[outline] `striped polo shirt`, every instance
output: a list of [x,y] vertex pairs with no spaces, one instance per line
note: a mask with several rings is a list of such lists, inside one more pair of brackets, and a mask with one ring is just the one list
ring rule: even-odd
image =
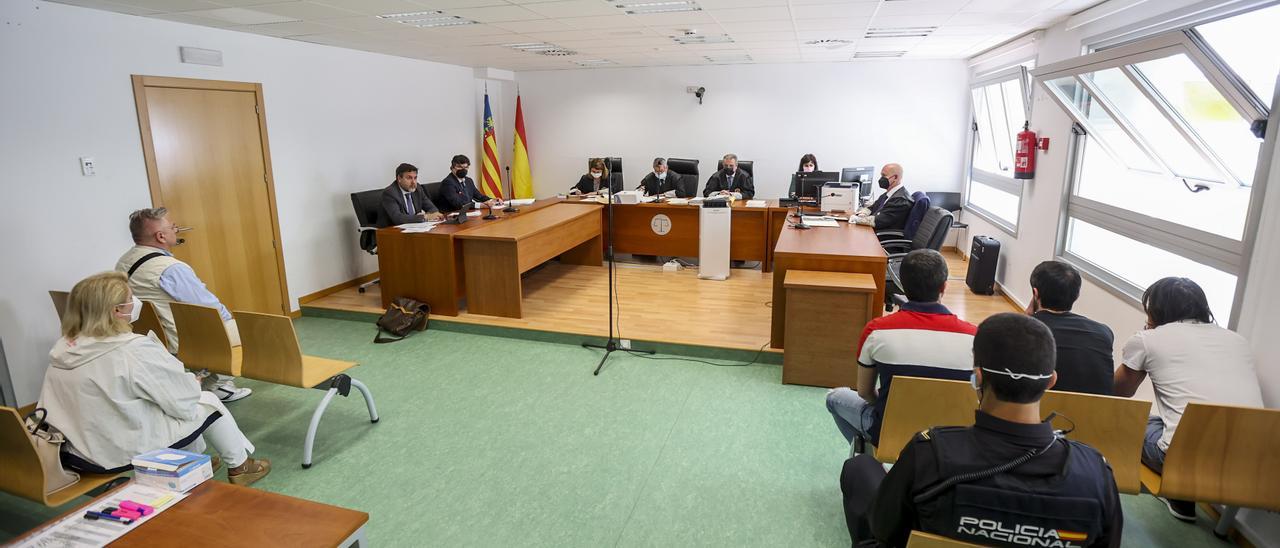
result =
[[940,303],[907,302],[897,312],[869,321],[865,327],[859,345],[859,366],[876,368],[879,383],[878,394],[873,411],[873,423],[870,430],[873,444],[878,444],[882,419],[887,404],[892,378],[897,375],[958,380],[968,380],[972,372],[972,347],[976,326],[958,318]]

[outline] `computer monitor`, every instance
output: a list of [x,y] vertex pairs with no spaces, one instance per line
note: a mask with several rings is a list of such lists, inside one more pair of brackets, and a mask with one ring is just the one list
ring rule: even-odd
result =
[[822,186],[829,182],[837,182],[839,174],[831,172],[814,171],[816,172],[798,172],[793,174],[790,195],[801,198],[818,199]]
[[874,166],[866,166],[862,167],[842,168],[840,178],[840,182],[851,182],[872,181],[874,178]]

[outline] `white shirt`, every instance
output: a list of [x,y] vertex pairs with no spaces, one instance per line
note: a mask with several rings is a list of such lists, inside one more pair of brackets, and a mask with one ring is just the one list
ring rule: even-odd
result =
[[1263,403],[1253,355],[1247,341],[1243,336],[1214,324],[1188,321],[1166,324],[1156,328],[1137,332],[1125,343],[1122,353],[1124,364],[1132,370],[1148,372],[1155,392],[1155,409],[1166,426],[1157,446],[1166,452],[1187,404],[1193,401],[1241,406],[1262,407]]

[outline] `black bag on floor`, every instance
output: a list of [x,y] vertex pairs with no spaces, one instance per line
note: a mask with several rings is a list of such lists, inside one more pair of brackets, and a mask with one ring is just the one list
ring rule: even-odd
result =
[[[428,328],[429,305],[406,297],[396,297],[386,311],[377,322],[378,332],[375,336],[374,342],[378,344],[399,341],[406,337],[413,331],[424,331]],[[396,338],[383,338],[383,330]]]

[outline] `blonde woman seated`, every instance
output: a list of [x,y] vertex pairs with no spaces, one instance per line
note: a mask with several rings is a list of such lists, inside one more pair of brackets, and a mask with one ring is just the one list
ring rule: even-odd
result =
[[204,453],[206,440],[229,467],[228,478],[232,484],[249,485],[270,473],[269,460],[248,458],[254,449],[222,402],[212,392],[203,392],[195,376],[154,339],[133,333],[130,324],[139,315],[142,303],[131,294],[125,273],[107,271],[82,280],[72,288],[62,326],[62,336],[50,352],[51,364],[44,379],[39,406],[47,410],[47,422],[64,434],[68,441],[62,461],[72,469],[94,473],[118,473],[129,469],[132,456],[166,447]]

